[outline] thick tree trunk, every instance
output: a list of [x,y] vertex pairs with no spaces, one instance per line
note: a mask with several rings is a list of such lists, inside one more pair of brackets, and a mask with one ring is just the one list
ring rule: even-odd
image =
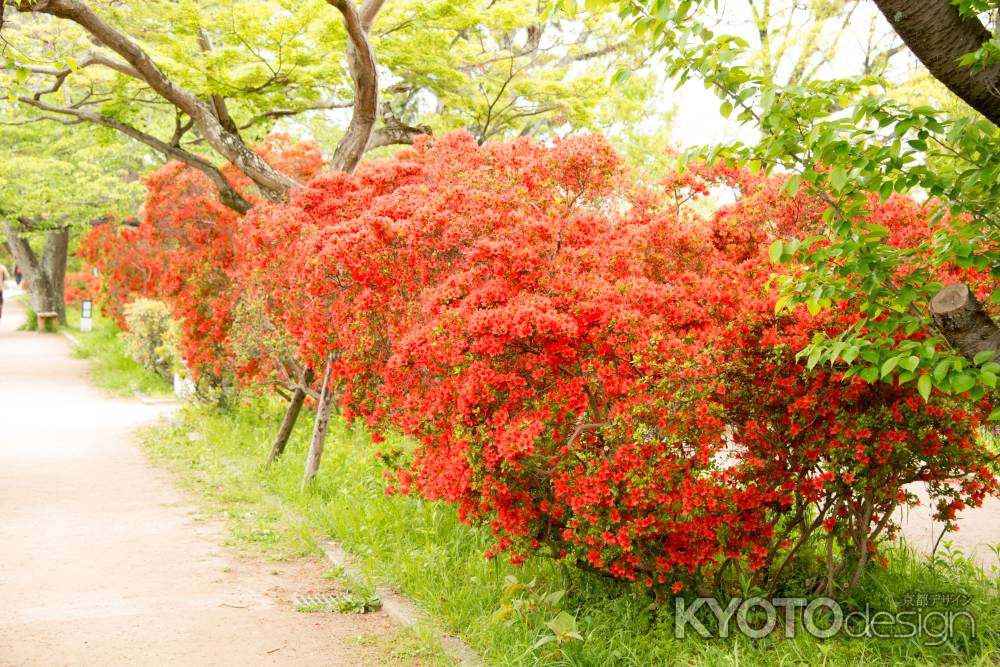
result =
[[963,17],[952,0],[875,0],[875,4],[910,49],[938,81],[995,124],[1000,125],[1000,98],[997,93],[1000,82],[1000,64],[975,71],[958,63],[959,58],[978,49],[981,45],[992,38],[991,32],[976,17]]
[[318,471],[323,451],[333,405],[332,369],[333,356],[328,354],[320,398],[318,403],[315,424],[305,468],[305,472],[302,485],[303,491],[315,477]]
[[268,464],[273,463],[283,454],[302,408],[308,387],[313,380],[313,370],[307,368],[303,373],[298,385],[293,394],[279,431],[271,449],[268,459]]
[[36,254],[20,230],[16,229],[6,221],[4,225],[9,249],[28,282],[28,289],[33,311],[37,313],[56,312],[61,324],[66,325],[66,313],[64,291],[64,285],[68,255],[69,231],[68,227],[54,229],[47,232],[46,241],[40,256]]
[[971,359],[981,352],[990,351],[994,353],[994,360],[1000,359],[1000,329],[983,309],[980,303],[964,283],[954,283],[941,290],[930,302],[930,312],[935,323],[949,343],[967,357]]

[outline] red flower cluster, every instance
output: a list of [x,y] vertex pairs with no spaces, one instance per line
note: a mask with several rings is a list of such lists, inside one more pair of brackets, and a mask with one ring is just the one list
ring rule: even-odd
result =
[[66,303],[70,304],[79,303],[85,300],[89,300],[93,301],[98,297],[100,286],[100,281],[91,271],[80,271],[67,274],[64,280],[64,295]]

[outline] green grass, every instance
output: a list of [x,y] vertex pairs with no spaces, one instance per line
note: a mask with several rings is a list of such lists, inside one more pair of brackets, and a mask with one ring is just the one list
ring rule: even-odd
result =
[[[646,589],[591,576],[550,560],[534,559],[519,567],[482,558],[490,539],[484,531],[460,524],[452,506],[383,494],[384,482],[367,431],[335,421],[331,426],[320,474],[311,490],[302,494],[300,484],[310,426],[308,417],[301,420],[283,458],[271,468],[262,465],[281,417],[281,404],[265,398],[251,398],[225,412],[203,406],[187,406],[175,422],[147,429],[143,439],[155,458],[177,472],[182,480],[196,488],[215,510],[229,515],[233,544],[285,558],[316,550],[315,535],[330,535],[357,557],[372,579],[395,586],[427,609],[444,628],[462,635],[491,665],[649,666],[654,665],[790,665],[869,666],[954,664],[973,667],[1000,664],[1000,593],[997,582],[957,555],[940,558],[935,563],[901,548],[892,553],[888,569],[873,568],[850,602],[876,610],[896,610],[910,591],[968,593],[978,626],[976,636],[961,635],[938,647],[927,639],[816,639],[800,632],[794,639],[782,639],[779,632],[759,641],[740,636],[727,639],[674,638],[673,606],[654,607]],[[557,643],[548,624],[563,611],[572,616],[582,639]],[[107,332],[94,331],[95,346],[115,344]],[[439,655],[419,641],[413,655]]]
[[70,308],[67,312],[68,325],[67,329],[81,344],[74,350],[77,357],[92,360],[92,379],[98,386],[116,396],[133,396],[137,394],[153,397],[165,397],[172,396],[172,387],[157,375],[146,370],[124,353],[124,347],[119,339],[121,333],[112,320],[97,315],[93,320],[93,331],[84,333],[78,330],[80,317],[78,309]]

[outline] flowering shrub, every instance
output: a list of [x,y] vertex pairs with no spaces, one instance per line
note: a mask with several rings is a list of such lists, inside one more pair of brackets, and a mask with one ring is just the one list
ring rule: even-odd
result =
[[178,370],[181,364],[177,353],[180,337],[179,325],[171,318],[169,307],[162,302],[149,299],[138,299],[124,307],[124,316],[127,328],[123,338],[127,354],[143,367],[158,374],[167,381],[172,381],[174,373]]
[[[826,586],[855,584],[879,539],[893,532],[892,510],[915,500],[902,487],[912,481],[928,482],[943,519],[995,489],[988,456],[973,439],[984,406],[936,394],[925,404],[914,387],[845,380],[839,368],[809,371],[795,353],[818,331],[847,325],[838,314],[776,316],[766,249],[775,236],[819,224],[820,203],[783,194],[781,179],[703,165],[692,175],[673,177],[667,198],[631,183],[617,155],[599,137],[573,138],[546,148],[526,140],[480,147],[462,134],[419,144],[388,163],[373,163],[354,177],[326,175],[296,194],[288,206],[270,207],[245,221],[287,267],[282,322],[304,359],[317,366],[333,354],[346,415],[362,415],[377,430],[400,430],[420,443],[409,464],[397,469],[391,490],[456,502],[465,520],[488,523],[498,539],[491,553],[506,552],[514,562],[541,551],[621,578],[681,586],[687,581],[723,583],[730,564],[755,572],[759,583],[773,586],[817,532],[836,544],[836,561],[822,567]],[[683,204],[722,182],[743,192],[739,201],[704,220]]]
[[[837,309],[776,314],[767,246],[775,239],[817,228],[823,206],[805,194],[787,195],[782,179],[704,163],[667,177],[659,189],[638,185],[612,149],[601,137],[574,137],[543,146],[526,139],[480,146],[467,133],[420,141],[391,159],[363,164],[355,175],[320,174],[284,204],[260,204],[242,219],[218,207],[191,171],[174,165],[151,178],[145,224],[169,261],[157,264],[158,288],[184,322],[184,354],[204,366],[228,365],[258,381],[295,364],[321,368],[329,357],[345,416],[364,418],[376,432],[402,432],[417,444],[412,452],[385,451],[394,464],[389,490],[457,503],[463,520],[488,524],[497,539],[488,556],[504,553],[515,563],[534,553],[567,559],[601,573],[654,586],[727,586],[736,572],[751,572],[759,585],[775,588],[792,564],[805,568],[817,587],[852,587],[893,530],[892,511],[915,500],[904,485],[925,481],[944,521],[996,490],[991,456],[974,438],[986,406],[965,396],[920,395],[915,382],[871,384],[836,365],[817,368],[795,354],[818,332],[836,332],[853,323]],[[898,232],[926,224],[918,206],[903,198],[871,199],[872,216]],[[720,185],[738,194],[737,201],[705,216],[707,194]],[[830,541],[825,564],[809,558],[819,538]]]
[[152,229],[151,225],[140,225],[131,220],[121,221],[114,220],[94,226],[81,238],[78,253],[89,265],[98,269],[99,281],[96,301],[104,314],[114,320],[119,327],[125,327],[124,306],[136,298],[144,296],[156,296],[165,261],[163,253],[155,239],[151,235]]
[[[168,163],[145,178],[148,193],[140,223],[98,225],[81,241],[81,255],[101,272],[102,307],[122,326],[128,327],[122,315],[125,305],[138,296],[154,297],[168,303],[182,330],[180,354],[196,376],[206,375],[209,384],[222,385],[225,377],[235,372],[229,342],[238,290],[233,284],[232,274],[236,270],[235,237],[241,217],[219,202],[211,182],[201,172],[180,163]],[[313,144],[297,144],[285,135],[270,136],[257,150],[273,165],[299,180],[308,180],[318,173],[324,163],[318,149]],[[230,165],[223,169],[225,176],[253,202],[262,203],[252,190],[250,180]]]

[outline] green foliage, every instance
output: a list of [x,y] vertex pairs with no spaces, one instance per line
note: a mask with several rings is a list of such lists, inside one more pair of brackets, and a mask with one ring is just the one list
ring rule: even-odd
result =
[[141,184],[134,178],[141,168],[142,151],[124,151],[121,144],[110,144],[100,139],[94,128],[81,124],[68,132],[58,125],[43,123],[32,123],[19,126],[0,126],[0,151],[5,157],[0,163],[0,220],[29,220],[31,231],[43,231],[50,227],[71,224],[83,227],[109,214],[130,213],[136,209],[143,194]]
[[[542,15],[542,7],[533,0],[505,0],[488,4],[473,0],[438,0],[418,6],[406,3],[387,6],[377,22],[375,48],[380,60],[400,80],[389,87],[384,98],[408,122],[430,125],[437,132],[458,128],[468,128],[480,141],[519,134],[548,134],[559,128],[610,128],[635,122],[653,90],[651,75],[639,69],[646,49],[621,36],[614,18],[598,14],[575,22]],[[616,88],[616,95],[607,95],[606,82],[612,73],[621,69],[636,70],[636,74]]]
[[[379,65],[383,124],[428,126],[436,132],[465,127],[482,140],[519,134],[549,135],[570,129],[603,128],[633,142],[636,136],[662,134],[663,124],[641,132],[634,128],[655,88],[653,73],[643,65],[648,48],[622,35],[614,16],[599,15],[572,21],[543,13],[544,6],[532,0],[501,0],[487,4],[476,0],[435,0],[429,3],[386,3],[373,25],[371,39]],[[346,36],[340,15],[323,0],[186,1],[155,0],[141,3],[94,3],[94,9],[116,28],[137,41],[167,76],[203,99],[220,95],[244,137],[252,142],[275,130],[281,121],[296,134],[310,133],[331,148],[345,127],[354,95],[346,60]],[[78,25],[44,16],[26,17],[13,12],[3,31],[11,53],[19,53],[19,60],[0,72],[0,87],[10,92],[5,116],[20,119],[50,118],[54,115],[16,101],[48,88],[56,71],[67,71],[58,96],[44,95],[43,101],[70,102],[169,141],[170,134],[187,149],[204,150],[189,142],[187,121],[137,79],[87,59],[93,48]],[[633,73],[616,87],[616,95],[607,95],[606,82],[616,70]],[[106,143],[116,141],[108,130],[101,130]]]

